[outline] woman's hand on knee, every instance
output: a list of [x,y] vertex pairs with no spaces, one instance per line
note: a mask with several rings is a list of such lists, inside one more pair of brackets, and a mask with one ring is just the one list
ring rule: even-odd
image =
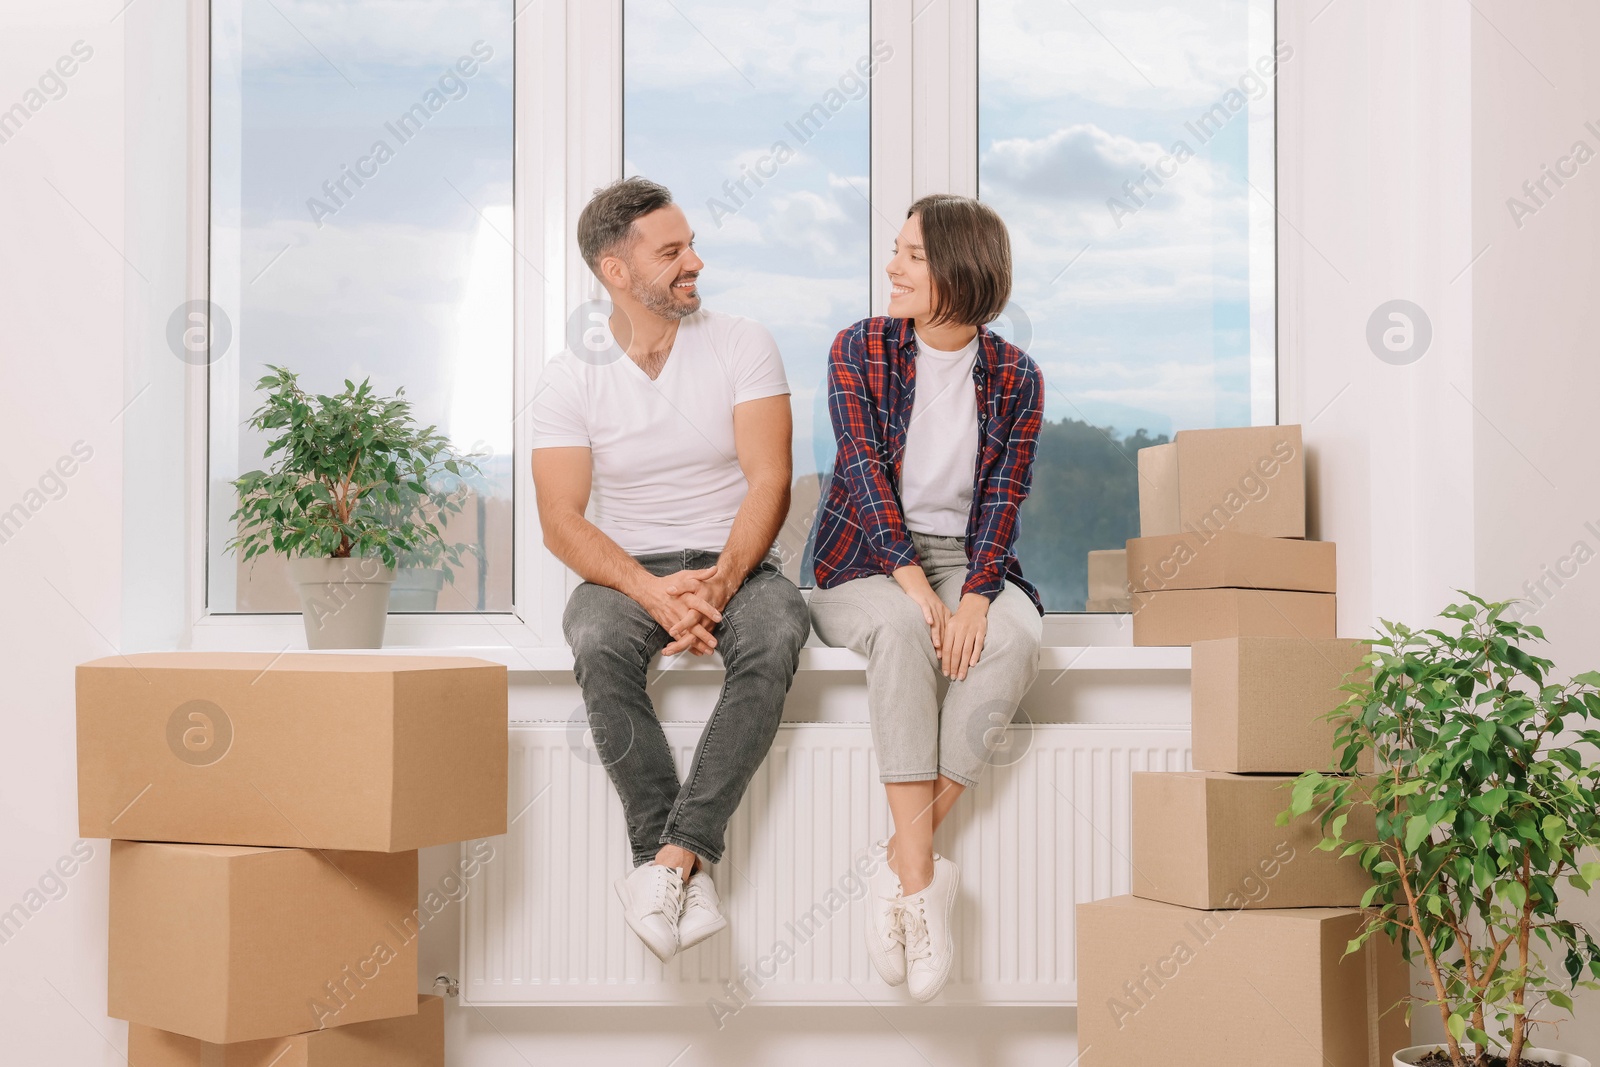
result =
[[943,650],[947,637],[947,629],[951,616],[950,610],[933,589],[920,565],[913,564],[897,568],[893,573],[893,578],[905,593],[917,604],[930,631],[933,648]]
[[987,619],[990,601],[979,593],[966,593],[962,598],[956,612],[951,616],[945,632],[945,644],[941,651],[941,669],[946,676],[954,680],[965,680],[970,667],[977,664],[984,646],[987,630]]

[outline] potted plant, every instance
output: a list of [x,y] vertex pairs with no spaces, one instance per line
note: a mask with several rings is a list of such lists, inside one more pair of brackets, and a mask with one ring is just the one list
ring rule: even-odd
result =
[[310,396],[301,387],[294,372],[272,364],[256,386],[266,397],[247,425],[271,434],[262,458],[274,461],[270,471],[252,470],[232,482],[240,501],[232,517],[239,531],[227,546],[249,560],[271,551],[285,556],[300,598],[309,648],[376,648],[382,645],[390,587],[400,558],[444,539],[427,508],[429,472],[442,469],[459,476],[461,468],[449,443],[433,426],[417,427],[402,387],[393,398],[375,395],[368,379],[357,385],[347,379],[338,394]]
[[[1375,882],[1362,902],[1371,915],[1349,950],[1380,934],[1399,942],[1407,960],[1424,968],[1426,995],[1406,998],[1406,1011],[1419,1004],[1437,1009],[1447,1035],[1445,1043],[1403,1050],[1393,1063],[1470,1067],[1590,1066],[1583,1058],[1530,1046],[1529,1027],[1554,1022],[1545,1010],[1572,1011],[1571,989],[1600,987],[1600,950],[1587,930],[1560,914],[1561,883],[1586,893],[1600,877],[1593,850],[1600,841],[1600,688],[1600,672],[1581,673],[1562,685],[1547,680],[1553,664],[1522,647],[1545,637],[1539,628],[1508,617],[1509,602],[1491,603],[1463,591],[1468,600],[1440,613],[1460,628],[1420,630],[1385,621],[1366,662],[1371,672],[1343,686],[1350,697],[1332,713],[1341,773],[1352,774],[1363,751],[1372,752],[1377,770],[1369,779],[1306,772],[1294,781],[1291,807],[1279,822],[1316,811],[1325,836],[1319,847],[1357,857]],[[1357,807],[1372,808],[1377,832],[1371,839],[1352,833]]]

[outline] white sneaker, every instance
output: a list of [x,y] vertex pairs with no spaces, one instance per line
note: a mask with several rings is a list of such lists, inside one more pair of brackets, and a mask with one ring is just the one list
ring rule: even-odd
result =
[[718,933],[729,925],[720,910],[720,901],[710,872],[703,868],[691,876],[687,885],[681,918],[678,923],[678,946],[680,951],[685,950]]
[[928,1001],[938,995],[948,978],[953,960],[953,944],[950,924],[959,882],[959,872],[953,863],[936,854],[933,880],[922,891],[902,898],[908,990],[917,1001]]
[[[885,858],[869,880],[868,893],[868,920],[866,926],[866,942],[869,958],[877,972],[888,985],[894,986],[904,983],[907,977],[904,930],[902,924],[903,907],[900,882]],[[880,842],[876,851],[886,855],[886,842]]]
[[623,906],[625,920],[631,929],[660,960],[666,962],[679,950],[678,929],[683,906],[683,885],[681,869],[647,862],[616,882],[615,890]]

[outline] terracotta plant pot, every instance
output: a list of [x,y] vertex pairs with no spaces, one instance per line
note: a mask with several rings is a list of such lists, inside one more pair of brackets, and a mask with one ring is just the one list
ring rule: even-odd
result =
[[373,558],[342,559],[301,557],[288,560],[289,574],[300,598],[308,649],[382,648],[391,585],[396,571]]
[[[1560,1067],[1592,1067],[1590,1060],[1578,1055],[1539,1048],[1529,1047],[1523,1049],[1522,1060],[1524,1064],[1542,1060]],[[1430,1044],[1402,1049],[1393,1056],[1394,1067],[1413,1067],[1428,1053],[1436,1051],[1445,1052],[1445,1046],[1437,1044]]]

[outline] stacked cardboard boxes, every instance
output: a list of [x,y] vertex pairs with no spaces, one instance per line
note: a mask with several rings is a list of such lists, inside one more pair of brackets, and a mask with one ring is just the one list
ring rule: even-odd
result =
[[1172,443],[1139,450],[1140,537],[1126,542],[1127,564],[1136,645],[1185,645],[1199,640],[1235,636],[1291,636],[1328,639],[1334,636],[1335,553],[1333,544],[1305,541],[1305,453],[1298,425],[1179,432]]
[[151,653],[98,660],[78,666],[77,695],[80,833],[111,838],[108,1013],[130,1022],[129,1067],[400,1065],[442,1067],[442,1009],[439,999],[418,994],[417,937],[431,914],[418,905],[417,849],[506,832],[507,697],[505,667],[475,659],[370,655]]
[[[1397,947],[1380,937],[1345,955],[1363,922],[1360,900],[1371,883],[1355,859],[1316,849],[1322,833],[1314,817],[1276,826],[1296,773],[1334,769],[1333,727],[1322,717],[1342,702],[1345,674],[1360,670],[1366,645],[1332,638],[1333,547],[1305,540],[1303,466],[1297,426],[1180,435],[1174,444],[1140,452],[1142,537],[1128,542],[1128,564],[1136,602],[1135,643],[1192,643],[1193,771],[1132,775],[1132,894],[1077,907],[1079,1064],[1088,1067],[1168,1062],[1203,1067],[1249,1062],[1294,1067],[1385,1067],[1410,1038],[1403,1010],[1389,1010],[1407,994],[1408,972]],[[1241,499],[1224,528],[1206,528],[1207,498],[1237,486]],[[1254,598],[1270,593],[1312,598],[1307,609],[1270,596],[1261,611],[1246,610]],[[1287,635],[1268,624],[1274,615],[1291,620]],[[1159,570],[1163,558],[1183,562]],[[1255,464],[1256,453],[1276,464]]]

